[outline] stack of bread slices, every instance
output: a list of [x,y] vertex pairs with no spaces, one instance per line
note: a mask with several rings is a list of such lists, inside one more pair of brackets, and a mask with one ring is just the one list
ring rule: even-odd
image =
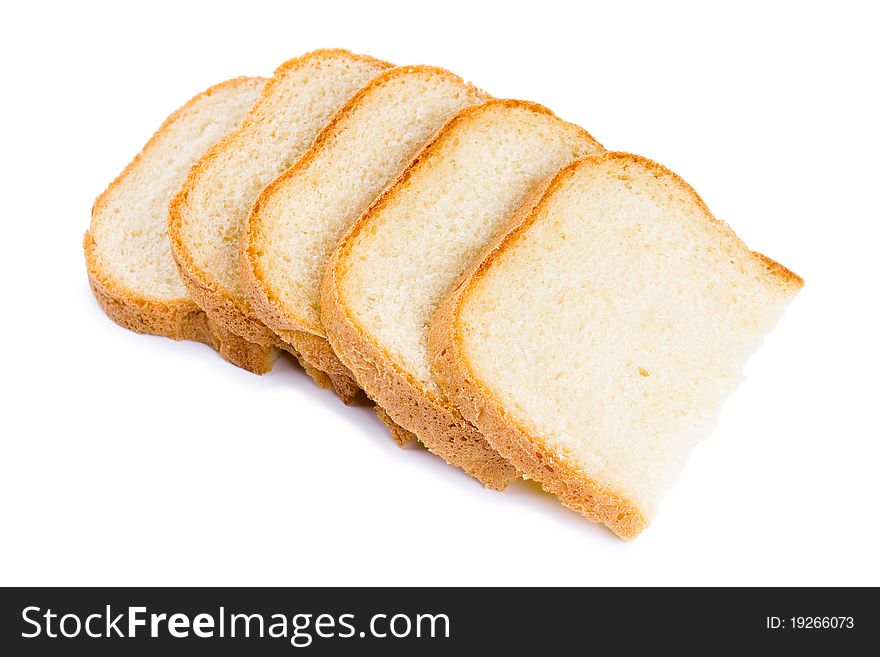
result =
[[260,375],[270,371],[280,349],[293,355],[313,379],[348,403],[365,393],[399,445],[413,439],[487,486],[500,490],[519,477],[534,479],[566,505],[629,540],[644,530],[696,441],[708,434],[723,401],[737,384],[744,363],[803,284],[800,278],[781,265],[747,248],[680,177],[645,157],[605,150],[588,132],[532,102],[496,99],[446,70],[430,66],[399,66],[342,50],[320,50],[287,61],[269,78],[235,78],[198,94],[169,117],[140,153],[96,201],[84,245],[89,280],[96,299],[111,319],[132,331],[206,342],[232,363]]

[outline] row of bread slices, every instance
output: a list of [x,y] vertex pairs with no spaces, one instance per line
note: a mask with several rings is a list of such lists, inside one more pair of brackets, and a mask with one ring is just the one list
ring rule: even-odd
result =
[[[113,320],[135,331],[207,342],[231,362],[257,373],[268,372],[280,349],[294,355],[313,378],[349,403],[362,388],[399,444],[415,436],[432,452],[498,490],[522,474],[538,480],[569,506],[627,538],[641,532],[693,439],[692,425],[719,406],[742,365],[744,351],[770,328],[800,279],[748,251],[681,180],[657,164],[636,156],[608,152],[585,131],[532,102],[495,99],[447,71],[429,66],[398,66],[342,50],[322,50],[284,62],[270,79],[239,78],[211,87],[170,116],[144,149],[96,201],[85,243],[89,279],[97,300]],[[719,337],[666,370],[642,335],[658,322],[669,332],[655,343],[668,356],[693,351],[679,339],[693,309],[704,314],[702,331]],[[751,324],[737,323],[728,302],[734,288],[750,309]],[[714,292],[698,289],[717,262]],[[627,289],[628,311],[619,313],[614,296]],[[654,277],[649,297],[640,271]]]

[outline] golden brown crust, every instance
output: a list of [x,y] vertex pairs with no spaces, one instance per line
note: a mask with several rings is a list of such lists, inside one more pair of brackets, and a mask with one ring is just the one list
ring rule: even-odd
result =
[[217,325],[190,299],[182,299],[166,302],[151,299],[135,294],[104,275],[98,267],[94,253],[95,245],[90,233],[86,233],[84,240],[88,276],[91,289],[97,301],[108,317],[121,326],[138,333],[169,337],[175,340],[189,340],[204,343],[215,349],[229,362],[257,374],[263,374],[271,370],[277,353],[272,349],[250,343]]
[[[493,446],[497,450],[531,478],[539,481],[545,491],[555,494],[563,504],[592,520],[606,525],[621,538],[633,539],[648,525],[648,520],[636,506],[602,486],[582,471],[573,467],[539,439],[517,425],[495,398],[475,377],[460,353],[452,346],[437,350],[431,362],[438,376],[443,371],[443,388],[464,416],[477,424]],[[455,330],[450,315],[449,306],[445,302],[434,321],[433,331],[435,343],[453,345]],[[460,289],[447,298],[450,304],[456,304],[462,293]]]
[[798,289],[804,286],[804,282],[802,278],[779,263],[758,252],[752,251],[753,255],[761,261],[767,271],[785,285]]
[[281,336],[284,343],[289,345],[299,353],[302,361],[322,372],[329,378],[336,393],[345,404],[351,404],[359,394],[360,388],[349,371],[336,356],[326,339],[313,334],[300,331],[285,331]]
[[[278,346],[295,356],[302,367],[324,389],[332,389],[345,404],[352,404],[358,397],[362,390],[355,381],[351,373],[339,360],[326,340],[308,333],[293,330],[283,336]],[[410,432],[397,425],[379,405],[373,407],[379,418],[388,428],[395,443],[402,447],[414,437]]]
[[[659,175],[670,176],[698,203],[710,220],[719,224],[728,235],[741,242],[727,226],[713,217],[703,201],[684,180],[658,163],[643,157],[624,153],[607,153],[581,158],[561,168],[534,191],[513,218],[506,233],[501,233],[439,305],[429,330],[429,353],[433,371],[444,391],[463,415],[479,427],[493,446],[530,477],[538,481],[546,491],[555,494],[563,504],[592,520],[604,524],[620,537],[627,540],[634,538],[648,525],[648,519],[635,502],[599,483],[579,466],[548,446],[543,439],[530,433],[503,406],[485,384],[476,375],[463,351],[459,321],[462,302],[477,282],[491,267],[493,262],[521,238],[539,217],[540,209],[556,188],[575,173],[579,167],[604,160],[623,160],[640,164]],[[751,252],[771,273],[789,284],[802,284],[801,279],[765,256]]]
[[388,429],[394,441],[399,447],[403,447],[415,438],[413,434],[396,424],[380,406],[375,406],[375,412],[380,420]]
[[479,432],[456,412],[426,391],[422,391],[421,385],[395,364],[388,353],[361,333],[352,319],[344,300],[339,296],[337,287],[331,277],[331,282],[325,284],[322,290],[322,319],[331,343],[342,361],[354,374],[357,381],[371,399],[379,401],[385,412],[395,423],[416,435],[427,448],[453,465],[460,467],[488,487],[503,490],[517,475],[516,470],[487,444]]
[[250,341],[267,346],[277,343],[276,335],[257,318],[246,299],[238,297],[219,283],[206,271],[197,265],[182,234],[183,214],[188,203],[189,195],[212,161],[228,149],[241,134],[261,119],[271,106],[275,89],[287,74],[297,69],[304,63],[312,59],[337,55],[344,55],[355,60],[374,63],[378,67],[386,68],[392,65],[365,55],[358,55],[342,49],[313,51],[285,62],[277,68],[274,75],[265,85],[258,99],[239,127],[211,147],[193,167],[180,190],[170,204],[169,215],[169,233],[172,245],[172,251],[183,280],[194,300],[214,321]]
[[[555,116],[548,108],[534,103],[515,100],[493,99],[482,104],[465,108],[454,115],[423,148],[394,183],[382,193],[343,238],[329,261],[321,291],[321,320],[333,349],[371,399],[378,401],[393,420],[416,435],[429,450],[472,475],[488,487],[502,490],[518,475],[517,470],[486,441],[485,437],[446,400],[428,390],[408,372],[398,365],[387,350],[366,334],[351,312],[339,287],[350,251],[359,234],[369,226],[398,190],[405,187],[422,162],[431,157],[448,134],[461,123],[469,120],[476,114],[495,106],[522,108],[548,115]],[[594,142],[587,132],[582,132]]]
[[95,201],[93,205],[90,231],[86,232],[83,245],[90,286],[97,301],[108,316],[118,324],[135,332],[169,337],[176,340],[191,340],[201,342],[212,347],[231,363],[258,374],[269,371],[276,355],[273,350],[250,343],[226,331],[210,320],[191,299],[184,298],[168,301],[145,296],[119,283],[100,267],[96,255],[96,245],[93,235],[99,215],[113,192],[138,166],[146,153],[153,149],[171,126],[187,111],[201,100],[225,88],[262,83],[264,79],[240,77],[217,84],[192,98],[168,117],[141,150]]

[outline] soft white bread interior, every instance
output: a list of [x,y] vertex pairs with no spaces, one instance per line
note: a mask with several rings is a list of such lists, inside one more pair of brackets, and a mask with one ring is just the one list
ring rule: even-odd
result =
[[542,106],[519,101],[490,100],[458,112],[421,151],[400,178],[368,209],[341,241],[330,260],[322,283],[321,320],[330,344],[369,396],[378,402],[396,423],[415,434],[427,448],[491,487],[503,489],[518,473],[444,398],[430,371],[427,350],[427,326],[438,302],[538,182],[571,159],[603,150],[584,129],[563,121]]
[[340,50],[320,50],[283,63],[265,86],[259,98],[237,129],[209,149],[194,167],[171,204],[169,226],[173,253],[183,279],[194,299],[208,314],[210,318],[230,331],[251,341],[271,347],[278,339],[255,317],[241,287],[239,248],[240,232],[254,201],[265,186],[300,158],[335,111],[371,78],[391,65],[372,58]]
[[691,187],[664,167],[634,155],[610,153],[582,159],[562,169],[520,210],[516,225],[442,302],[431,328],[430,347],[433,369],[445,392],[464,416],[477,425],[500,453],[572,508],[607,526],[624,539],[636,536],[654,516],[661,496],[673,483],[693,445],[710,431],[723,401],[739,382],[743,365],[801,287],[801,279],[770,259],[749,250],[725,224],[715,219]]
[[252,209],[241,239],[241,282],[256,316],[299,354],[302,360],[338,379],[348,378],[352,390],[357,384],[326,341],[319,314],[320,283],[329,257],[341,237],[377,196],[401,173],[418,150],[458,109],[484,101],[487,95],[446,70],[425,66],[390,68],[372,79],[349,100],[326,125],[303,157],[262,191]]
[[262,373],[272,368],[273,350],[246,341],[210,320],[191,298],[179,275],[171,253],[167,225],[168,205],[196,160],[215,142],[239,124],[260,93],[266,79],[242,77],[221,83],[197,95],[169,117],[134,159],[94,203],[90,228],[83,241],[90,284],[96,299],[111,319],[132,331],[203,342],[212,346],[233,363],[255,372]]

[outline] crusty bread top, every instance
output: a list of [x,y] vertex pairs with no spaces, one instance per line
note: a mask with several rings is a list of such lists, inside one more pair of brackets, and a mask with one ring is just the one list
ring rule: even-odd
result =
[[610,153],[582,159],[560,170],[522,222],[502,239],[441,305],[431,336],[431,351],[437,377],[468,418],[483,428],[496,427],[489,441],[531,477],[539,479],[569,505],[589,515],[616,498],[618,513],[603,511],[596,517],[629,538],[643,527],[614,527],[624,509],[636,508],[645,519],[652,516],[695,442],[710,430],[722,402],[739,381],[742,366],[803,284],[801,279],[776,262],[748,250],[726,224],[715,219],[692,188],[674,174],[654,162],[630,154]]
[[187,282],[230,304],[246,317],[253,316],[240,286],[239,247],[240,230],[254,201],[265,186],[297,160],[308,148],[321,128],[347,99],[367,81],[391,64],[343,50],[319,50],[286,62],[279,67],[238,129],[213,146],[196,164],[171,205],[169,223],[173,252]]
[[380,192],[400,174],[418,150],[455,112],[468,105],[482,102],[489,96],[446,70],[428,66],[409,66],[390,69],[375,77],[348,101],[321,132],[308,152],[292,167],[265,188],[252,209],[242,240],[242,275],[253,307],[263,322],[275,331],[302,330],[324,337],[319,315],[319,288],[328,258],[344,232],[356,221]]
[[116,295],[134,302],[170,303],[189,298],[171,255],[167,224],[168,203],[186,177],[192,164],[215,142],[237,126],[258,96],[266,79],[241,77],[221,83],[197,95],[168,117],[136,157],[94,202],[88,239],[90,274]]
[[534,185],[555,169],[577,157],[603,150],[584,129],[561,120],[546,108],[533,103],[508,100],[493,100],[463,110],[450,120],[401,177],[372,206],[341,241],[323,285],[336,286],[337,294],[325,294],[322,299],[338,296],[350,321],[425,393],[434,396],[440,393],[430,373],[427,354],[427,325],[440,298],[509,217]]

